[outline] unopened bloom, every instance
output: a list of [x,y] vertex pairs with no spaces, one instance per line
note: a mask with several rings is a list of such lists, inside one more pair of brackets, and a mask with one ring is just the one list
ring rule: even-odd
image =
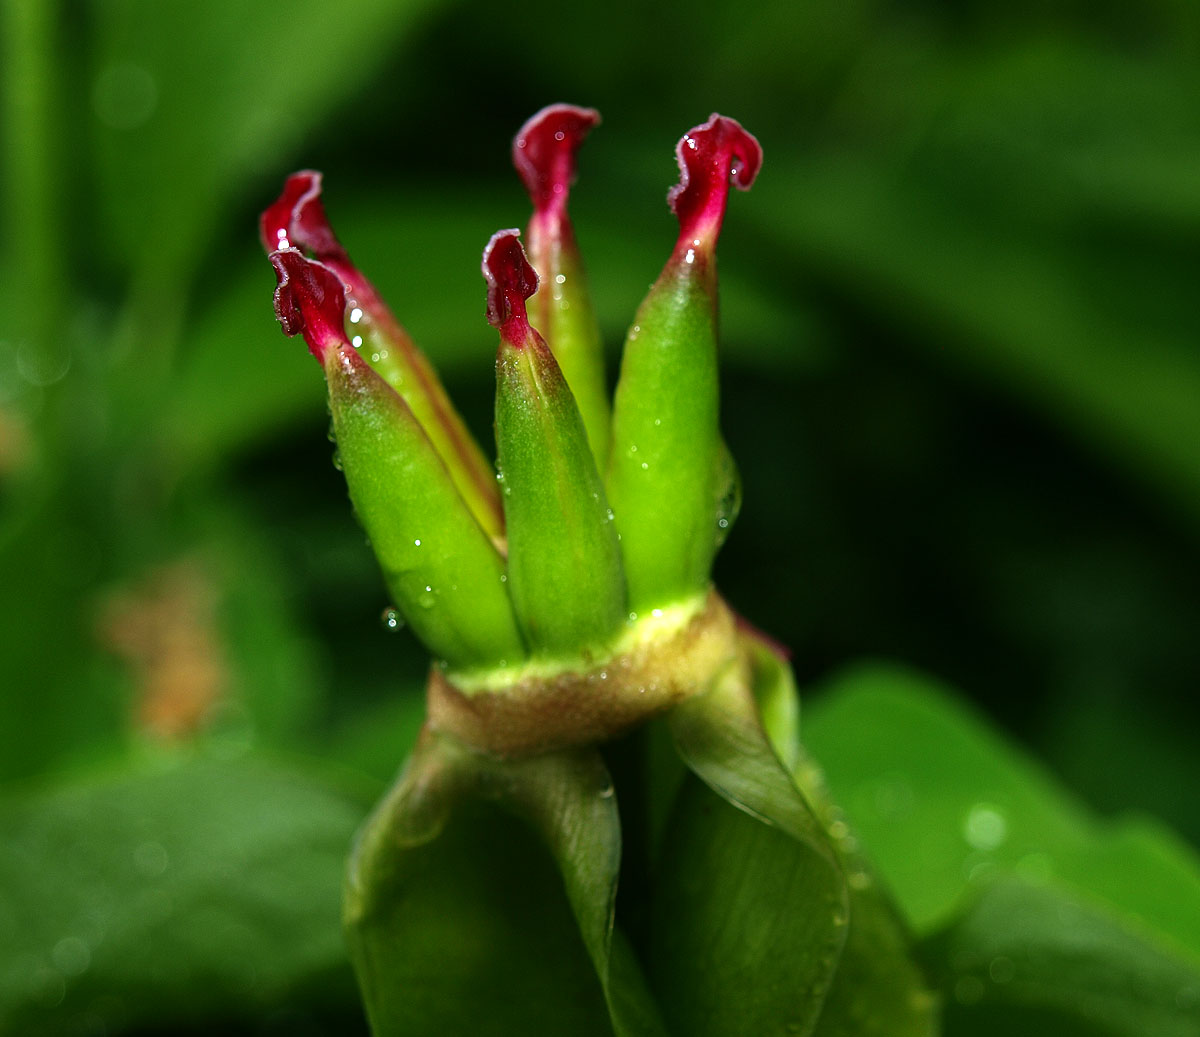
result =
[[[667,198],[681,225],[675,247],[630,328],[612,407],[605,390],[603,352],[567,207],[579,145],[600,118],[590,109],[555,104],[529,119],[514,139],[513,158],[534,206],[523,247],[516,229],[494,234],[483,255],[488,320],[499,331],[496,404],[497,469],[487,463],[427,361],[338,242],[324,216],[319,173],[296,173],[261,220],[262,237],[278,276],[275,310],[287,334],[302,334],[326,374],[337,446],[352,498],[398,609],[442,665],[431,688],[431,711],[462,731],[464,710],[516,735],[486,747],[506,751],[602,737],[683,697],[696,669],[717,665],[732,636],[727,612],[709,592],[710,565],[729,524],[734,468],[719,434],[716,360],[716,247],[730,184],[748,189],[762,161],[759,145],[737,122],[717,115],[686,133],[676,149],[681,178]],[[556,733],[538,736],[512,720],[513,703],[556,694]],[[636,707],[594,704],[636,694]],[[679,653],[698,652],[706,661],[680,665]],[[673,644],[670,668],[657,658],[665,644]]]
[[[626,341],[613,404],[605,389],[603,352],[567,207],[579,146],[599,118],[590,110],[556,104],[537,113],[517,134],[512,155],[535,207],[523,240],[516,229],[493,234],[483,253],[487,319],[498,334],[495,401],[496,467],[484,459],[427,362],[337,241],[323,215],[318,174],[298,173],[263,218],[262,233],[278,277],[274,306],[287,334],[302,334],[326,375],[335,434],[349,490],[396,604],[436,659],[427,685],[426,722],[404,767],[358,833],[347,870],[344,922],[372,1031],[382,1037],[464,1032],[481,1023],[497,1032],[546,1032],[541,994],[560,986],[560,1032],[609,1032],[622,1035],[856,1032],[862,1026],[913,1035],[935,1033],[931,1006],[894,915],[871,882],[798,739],[796,686],[780,649],[734,616],[711,585],[710,566],[737,512],[736,472],[718,424],[716,247],[731,185],[749,188],[762,162],[758,142],[735,121],[716,115],[686,133],[676,150],[681,179],[667,196],[680,230],[662,272],[637,311]],[[604,742],[661,713],[685,779],[672,789],[656,737],[632,737],[611,748]],[[642,927],[631,933],[615,910],[619,882],[629,875]],[[660,832],[649,832],[666,793],[672,801]]]

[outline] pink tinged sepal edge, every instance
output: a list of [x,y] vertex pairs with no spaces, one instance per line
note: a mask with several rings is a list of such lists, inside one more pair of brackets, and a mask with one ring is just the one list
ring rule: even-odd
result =
[[329,349],[347,344],[344,329],[346,298],[345,286],[338,274],[322,263],[308,258],[297,248],[289,247],[272,251],[269,258],[276,272],[277,286],[274,295],[274,305],[277,317],[287,336],[302,335],[315,358],[323,364]]
[[512,159],[539,217],[560,217],[564,215],[570,187],[576,179],[576,154],[585,137],[601,120],[597,110],[566,104],[554,104],[541,109],[520,128],[513,140]]
[[279,197],[260,217],[260,237],[267,253],[291,247],[300,250],[337,273],[345,285],[350,301],[370,315],[386,337],[399,344],[409,342],[407,334],[369,281],[354,264],[334,233],[326,215],[322,202],[323,178],[319,171],[303,170],[289,176]]
[[321,199],[323,180],[321,172],[305,169],[288,176],[279,198],[263,212],[260,218],[260,236],[267,253],[291,247],[308,251],[322,261],[349,264],[348,255],[334,234],[326,216]]
[[539,282],[538,276],[529,262],[519,239],[520,231],[516,229],[505,229],[495,233],[484,248],[481,267],[487,288],[487,318],[490,324],[498,330],[504,340],[519,348],[523,346],[531,332],[525,303],[537,290]]
[[681,181],[667,192],[668,205],[681,223],[676,253],[684,253],[689,249],[714,247],[722,225],[730,184],[741,190],[748,190],[756,178],[762,163],[762,150],[758,140],[735,120],[713,113],[709,120],[685,133],[677,145],[676,154]]

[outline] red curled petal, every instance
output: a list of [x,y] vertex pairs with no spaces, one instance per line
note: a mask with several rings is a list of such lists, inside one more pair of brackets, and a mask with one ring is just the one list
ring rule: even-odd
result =
[[575,180],[577,151],[586,136],[601,121],[598,111],[567,104],[555,104],[542,109],[525,122],[514,138],[512,148],[513,162],[537,211],[564,207],[570,186]]
[[529,262],[519,239],[519,229],[509,229],[496,232],[489,241],[483,253],[482,270],[487,286],[487,320],[505,336],[519,345],[523,342],[528,323],[525,302],[538,289],[538,276]]
[[290,175],[279,198],[260,216],[260,236],[265,249],[269,252],[290,247],[306,250],[319,260],[346,262],[348,257],[330,227],[321,202],[322,174],[316,171],[306,170]]
[[345,343],[344,321],[345,309],[345,288],[337,274],[319,262],[308,259],[296,247],[272,251],[269,258],[276,271],[277,283],[274,298],[275,312],[287,336],[301,334],[315,357],[322,363],[329,348]]
[[261,214],[259,224],[261,243],[268,254],[277,250],[292,247],[290,236],[290,228],[293,210],[299,200],[309,188],[306,182],[307,177],[319,177],[319,174],[304,172],[292,175],[286,181],[282,192],[278,199]]
[[745,130],[737,121],[714,113],[707,122],[688,131],[680,140],[676,152],[681,181],[668,191],[668,203],[680,222],[680,242],[714,237],[719,233],[731,182],[741,190],[748,190],[762,165],[762,150],[756,138]]

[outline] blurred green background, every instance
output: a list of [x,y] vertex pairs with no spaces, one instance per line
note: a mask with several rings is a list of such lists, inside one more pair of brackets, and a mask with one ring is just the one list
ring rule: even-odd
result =
[[[738,119],[763,142],[765,165],[752,193],[732,199],[721,250],[725,433],[744,477],[744,511],[718,562],[717,581],[734,607],[789,646],[803,688],[866,656],[902,662],[953,685],[1098,811],[1147,810],[1200,841],[1195,753],[1200,642],[1200,9],[1189,0],[1124,4],[765,2],[752,9],[667,0],[639,9],[534,0],[517,8],[446,0],[170,4],[144,0],[4,1],[0,129],[0,839],[15,848],[0,873],[47,859],[46,902],[68,889],[111,935],[121,913],[87,895],[88,876],[175,874],[176,853],[145,825],[188,802],[188,837],[218,859],[279,868],[280,846],[312,846],[312,816],[330,867],[416,732],[426,657],[411,635],[382,628],[385,593],[332,463],[321,375],[301,343],[282,338],[271,310],[273,275],[257,243],[255,218],[294,168],[324,169],[327,210],[342,240],[436,363],[468,420],[489,445],[494,336],[486,324],[478,254],[494,229],[524,224],[530,208],[507,157],[511,135],[531,112],[555,100],[597,106],[605,120],[586,145],[572,209],[614,368],[625,327],[675,239],[665,202],[677,136],[716,110]],[[320,1026],[322,993],[301,1022],[272,1008],[295,975],[333,970],[321,991],[343,1026],[348,979],[337,966],[336,906],[316,898],[295,931],[332,930],[306,963],[244,983],[188,980],[203,1010],[289,1033]],[[0,961],[0,998],[56,1008],[99,961],[71,915],[46,951]],[[151,1025],[129,1001],[113,1009],[100,976],[65,1032],[116,1032]],[[265,910],[274,889],[303,890],[310,874],[293,860],[295,874],[263,874],[239,910]],[[205,932],[244,925],[233,906],[160,970],[204,952]],[[11,890],[0,898],[0,943],[26,926]],[[189,886],[140,911],[185,912]],[[303,945],[283,930],[257,956]],[[128,795],[123,784],[148,773],[162,779]]]

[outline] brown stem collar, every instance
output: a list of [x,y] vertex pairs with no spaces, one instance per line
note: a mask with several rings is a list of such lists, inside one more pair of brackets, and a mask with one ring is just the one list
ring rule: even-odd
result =
[[586,670],[568,670],[548,676],[531,676],[492,691],[485,687],[466,693],[454,684],[451,676],[434,667],[427,686],[427,728],[451,735],[475,749],[499,757],[519,757],[605,741],[705,690],[719,673],[738,656],[735,616],[716,592],[711,590],[703,606],[684,626],[650,637]]

